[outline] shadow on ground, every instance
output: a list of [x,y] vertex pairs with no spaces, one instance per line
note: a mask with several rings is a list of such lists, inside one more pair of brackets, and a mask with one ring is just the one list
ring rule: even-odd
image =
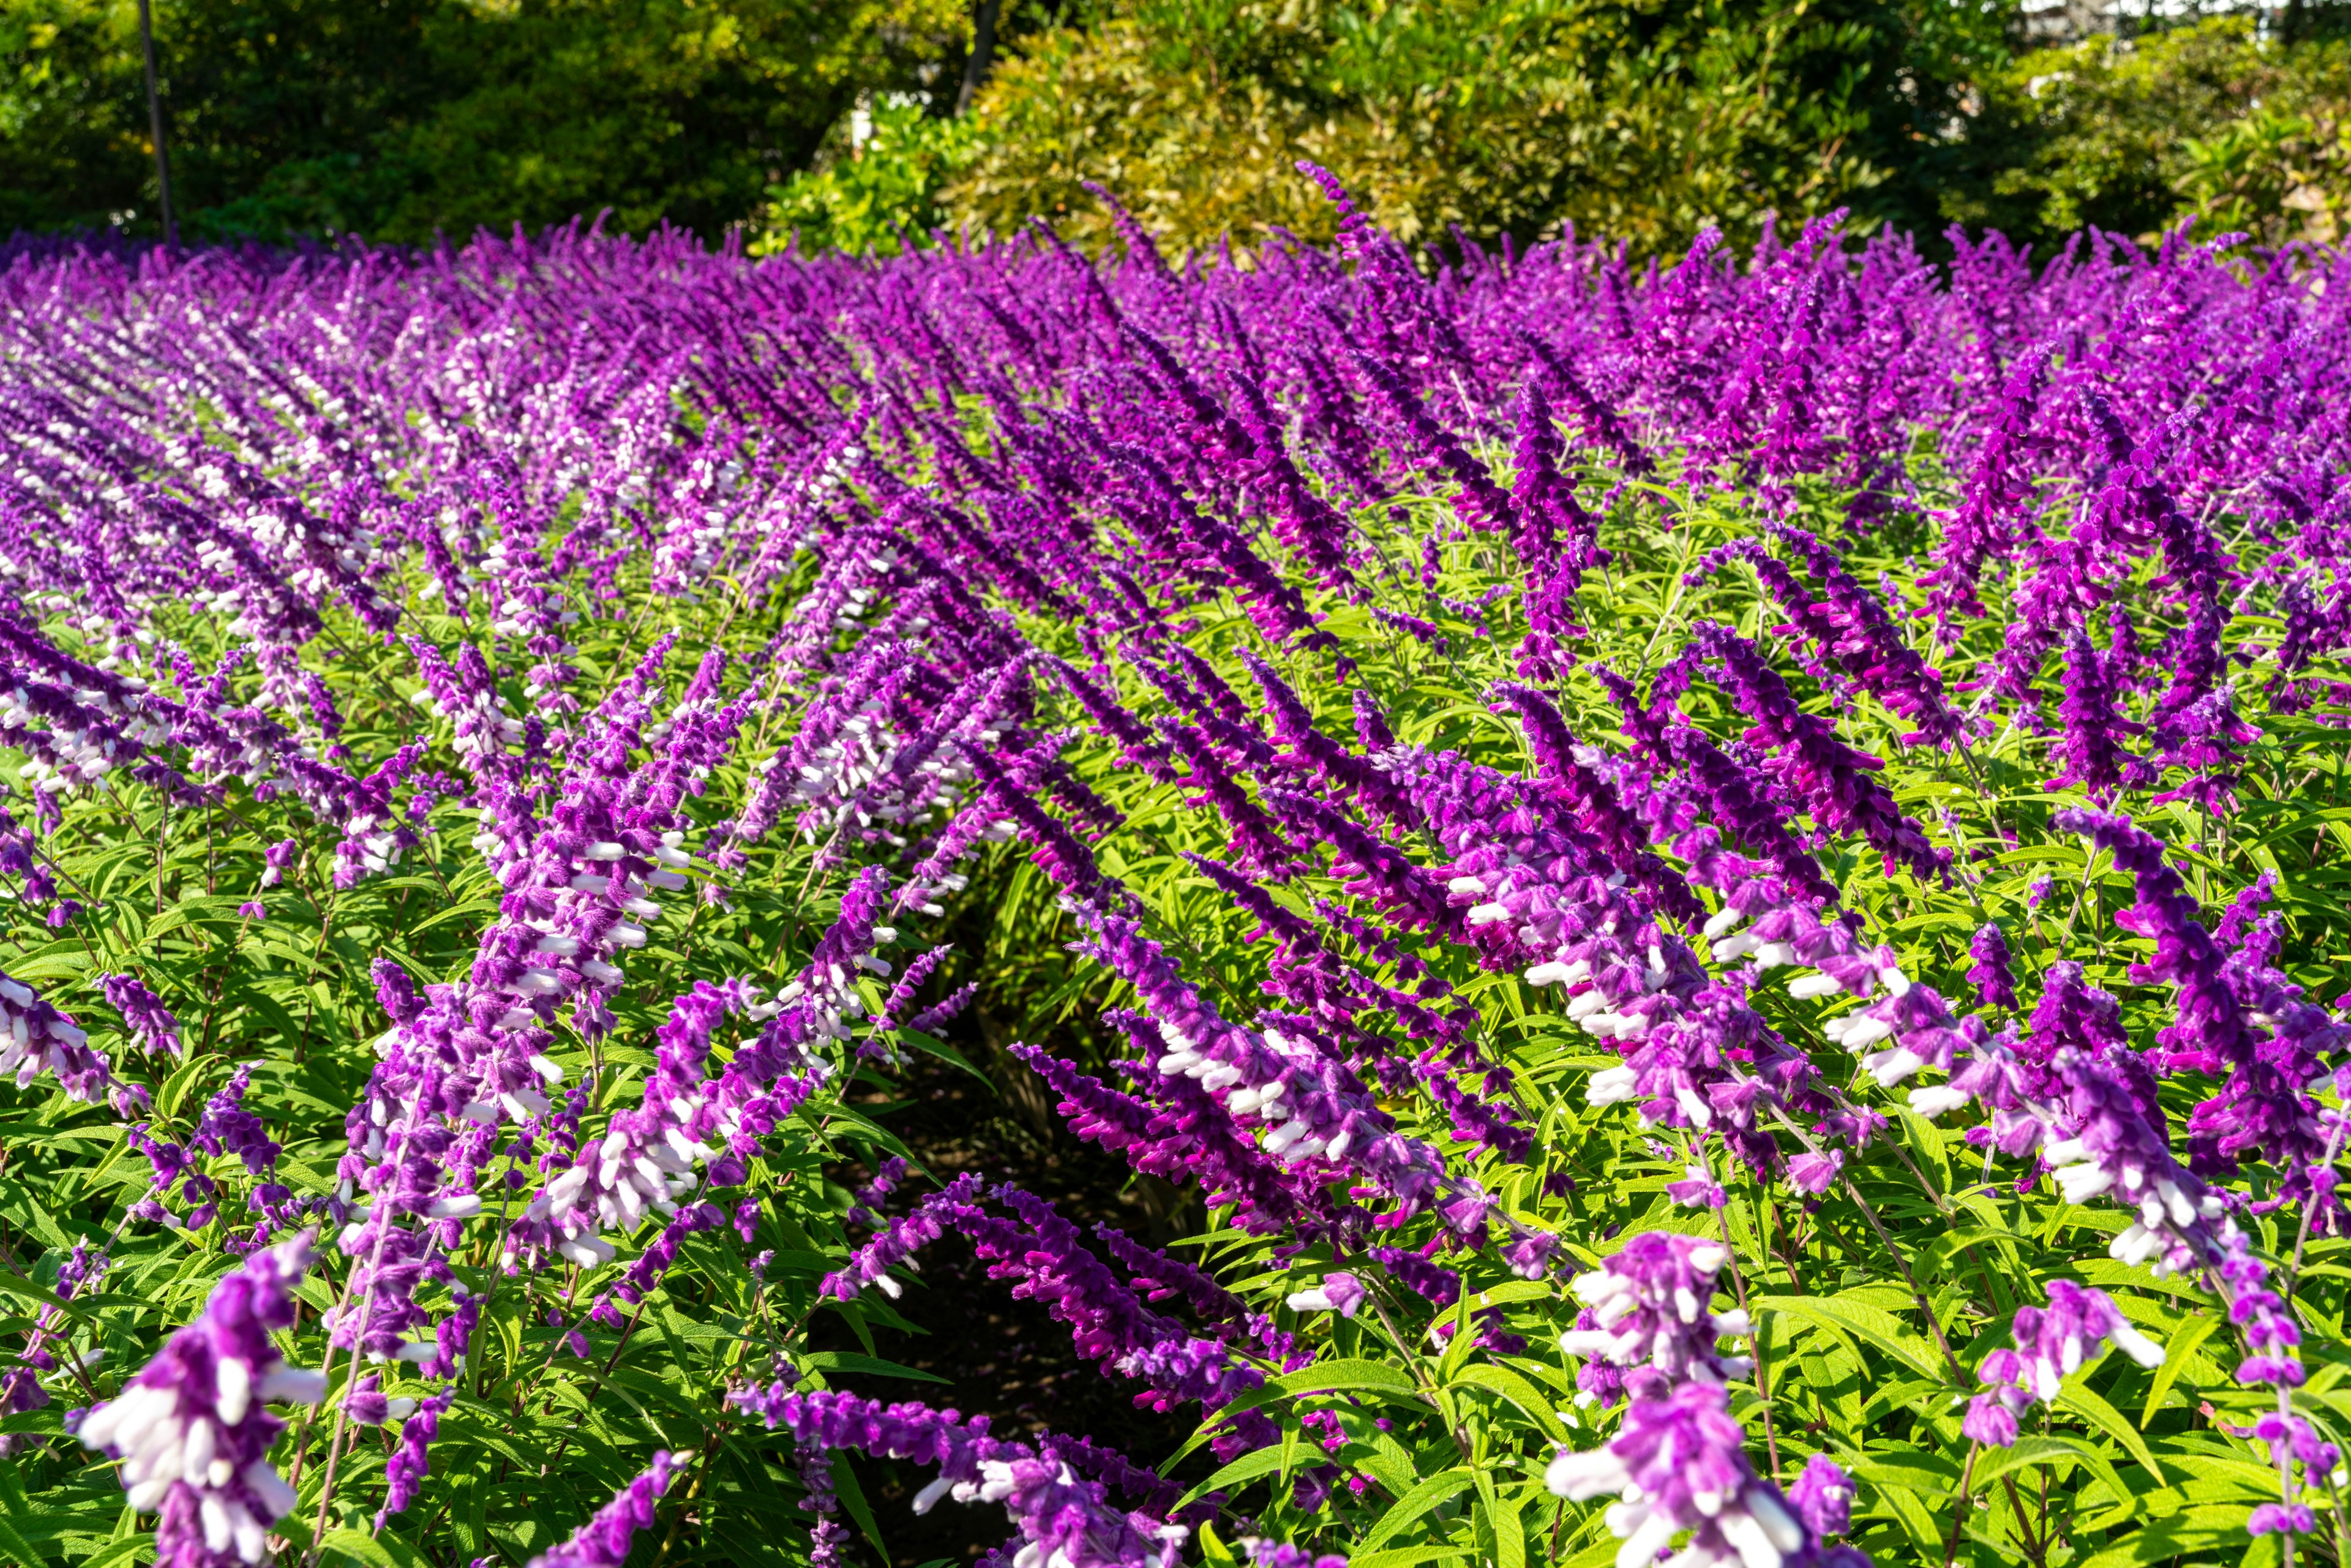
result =
[[[1196,1428],[1197,1409],[1184,1406],[1164,1414],[1134,1406],[1135,1385],[1077,1355],[1068,1329],[1037,1302],[1014,1298],[1010,1283],[991,1281],[967,1244],[952,1234],[920,1255],[921,1274],[894,1307],[923,1333],[875,1330],[877,1354],[946,1380],[944,1385],[844,1374],[830,1380],[869,1398],[921,1401],[989,1418],[997,1434],[1019,1436],[1048,1429],[1112,1447],[1140,1463],[1155,1464],[1177,1449]],[[998,1059],[1005,1092],[926,1055],[904,1073],[891,1093],[871,1092],[862,1099],[942,1183],[967,1171],[1019,1186],[1050,1201],[1082,1231],[1103,1221],[1144,1242],[1164,1243],[1196,1226],[1197,1211],[1180,1212],[1176,1191],[1078,1139],[1061,1124],[1042,1085],[1014,1062]],[[1010,1529],[1000,1505],[942,1501],[925,1517],[913,1514],[910,1501],[934,1473],[925,1466],[859,1458],[853,1464],[896,1568],[941,1562],[966,1565],[1005,1541]],[[860,1344],[840,1316],[820,1312],[810,1330],[811,1349],[857,1351]],[[1188,1483],[1214,1468],[1203,1453],[1178,1471]],[[910,1183],[889,1207],[901,1214],[918,1189]],[[870,1542],[853,1548],[866,1563],[881,1561]],[[862,1173],[846,1169],[841,1178],[854,1183]]]

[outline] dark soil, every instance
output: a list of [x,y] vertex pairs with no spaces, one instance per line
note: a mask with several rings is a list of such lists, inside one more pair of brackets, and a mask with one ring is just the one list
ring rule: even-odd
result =
[[[913,1400],[990,1418],[993,1431],[1009,1437],[1046,1430],[1091,1438],[1147,1466],[1165,1459],[1193,1433],[1200,1413],[1187,1406],[1161,1414],[1132,1404],[1137,1385],[1077,1356],[1069,1330],[1035,1301],[1015,1299],[1010,1282],[991,1281],[967,1244],[951,1233],[919,1255],[921,1273],[893,1305],[920,1333],[874,1329],[876,1354],[945,1379],[946,1385],[849,1374],[829,1375],[829,1381],[871,1398]],[[891,1092],[871,1092],[862,1100],[940,1182],[971,1170],[1046,1197],[1082,1230],[1105,1222],[1146,1243],[1164,1244],[1196,1228],[1197,1211],[1164,1181],[1138,1176],[1120,1159],[1074,1137],[1053,1110],[1049,1090],[1018,1063],[998,1056],[989,1065],[1001,1089],[926,1055],[902,1073]],[[942,1562],[964,1565],[1005,1542],[1010,1529],[998,1505],[942,1501],[925,1517],[911,1512],[911,1499],[933,1477],[929,1467],[860,1458],[852,1464],[896,1568]],[[838,1314],[820,1313],[810,1329],[810,1348],[855,1352],[862,1348]],[[1188,1482],[1214,1468],[1205,1454],[1193,1456],[1178,1473]],[[887,1207],[897,1214],[926,1186],[910,1181]],[[854,1547],[869,1564],[881,1561],[868,1542]],[[862,1180],[862,1171],[838,1172],[845,1183]]]

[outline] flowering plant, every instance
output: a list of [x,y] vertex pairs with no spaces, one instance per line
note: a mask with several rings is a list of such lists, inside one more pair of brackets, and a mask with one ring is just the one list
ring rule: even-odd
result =
[[[2343,505],[2351,303],[2330,258],[2085,242],[2040,271],[1994,238],[1933,269],[1899,238],[1847,243],[1827,219],[1734,267],[1710,235],[1662,272],[1571,241],[1424,272],[1321,172],[1339,243],[1177,271],[1128,217],[1117,258],[1090,262],[1050,235],[872,262],[745,257],[568,233],[434,253],[147,254],[19,243],[0,271],[0,723],[17,759],[0,834],[2,976],[0,1554],[44,1564],[838,1563],[887,1551],[876,1478],[1002,1525],[1008,1563],[1982,1563],[2341,1557],[2346,1026],[2335,983],[2351,634]],[[1173,1452],[1129,1452],[1026,1412],[905,1400],[883,1343],[933,1249],[968,1250],[1116,1386],[1194,1429]],[[991,1070],[1037,1083],[1074,1134],[1197,1201],[1186,1247],[1079,1225],[1000,1173],[928,1171],[860,1098],[925,1055],[965,1065],[1011,1021]]]

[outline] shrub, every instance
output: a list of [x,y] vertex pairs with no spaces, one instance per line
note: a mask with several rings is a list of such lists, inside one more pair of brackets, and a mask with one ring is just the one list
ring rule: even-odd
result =
[[[860,92],[912,86],[918,68],[960,47],[962,6],[946,0],[398,0],[356,6],[331,0],[158,0],[155,24],[180,217],[191,235],[279,237],[358,231],[382,241],[432,244],[437,232],[540,225],[609,208],[614,226],[641,233],[666,220],[712,238],[753,216],[768,186],[805,163]],[[152,223],[156,198],[131,0],[30,0],[0,16],[0,230],[99,225],[132,209]]]
[[864,140],[854,141],[849,119],[839,123],[817,163],[771,189],[754,254],[769,254],[796,244],[802,252],[835,250],[895,256],[909,246],[928,243],[930,234],[949,220],[940,203],[941,189],[973,158],[978,139],[972,120],[932,116],[914,95],[893,95],[855,112],[862,118]]
[[1092,244],[1110,231],[1081,182],[1104,183],[1177,248],[1213,248],[1226,234],[1250,242],[1280,228],[1327,240],[1332,224],[1317,193],[1293,175],[1294,160],[1314,158],[1364,192],[1377,220],[1409,242],[1444,240],[1454,225],[1483,243],[1507,232],[1523,242],[1563,221],[1646,252],[1665,248],[1710,221],[1750,235],[1769,211],[1792,218],[1864,198],[1907,152],[1912,120],[1937,116],[1964,48],[1939,7],[1920,8],[1927,24],[1896,5],[1648,7],[1550,0],[1530,5],[1454,0],[1426,4],[1354,4],[1335,0],[1136,0],[1087,26],[1049,30],[1002,66],[977,107],[986,132],[978,158],[949,193],[955,211],[1003,233],[1040,214]]
[[2220,17],[2130,39],[2096,38],[2065,48],[2028,53],[1987,77],[1981,112],[1970,129],[1964,157],[1973,162],[1972,177],[1955,181],[1942,203],[1945,216],[2046,246],[2086,225],[2153,242],[2160,231],[2201,213],[2209,233],[2241,228],[2273,245],[2294,238],[2335,239],[2351,183],[2340,127],[2351,97],[2351,51],[2339,38],[2287,43],[2256,40],[2250,16]]

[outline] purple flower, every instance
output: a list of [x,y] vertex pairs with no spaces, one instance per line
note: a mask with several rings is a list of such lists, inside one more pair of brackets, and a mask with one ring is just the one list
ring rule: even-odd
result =
[[2316,1515],[2309,1507],[2300,1504],[2271,1503],[2256,1507],[2247,1520],[2247,1532],[2255,1537],[2274,1533],[2310,1533],[2316,1530]]
[[455,1400],[456,1390],[453,1385],[421,1401],[402,1425],[399,1446],[386,1461],[387,1499],[377,1515],[377,1529],[381,1531],[384,1518],[402,1511],[413,1502],[430,1471],[428,1450],[438,1432],[439,1420]]
[[1251,1568],[1347,1568],[1348,1558],[1339,1553],[1317,1553],[1289,1543],[1278,1543],[1244,1536],[1238,1542],[1249,1554],[1248,1561]]
[[156,1557],[175,1568],[217,1568],[262,1561],[267,1527],[293,1507],[296,1498],[266,1457],[285,1424],[264,1407],[270,1402],[315,1403],[325,1392],[320,1374],[287,1367],[269,1335],[295,1322],[294,1287],[311,1262],[308,1236],[255,1254],[214,1288],[199,1320],[176,1333],[118,1396],[89,1410],[77,1433],[83,1444],[121,1458],[119,1475],[132,1510],[159,1512]]
[[953,1412],[936,1412],[913,1401],[887,1406],[844,1393],[795,1394],[787,1382],[767,1387],[737,1389],[728,1395],[729,1402],[790,1433],[797,1443],[814,1448],[853,1448],[878,1458],[906,1459],[937,1467],[937,1476],[913,1500],[914,1511],[925,1514],[941,1500],[1002,1502],[1032,1562],[1063,1561],[1074,1568],[1176,1568],[1178,1546],[1188,1531],[1138,1514],[1122,1513],[1109,1503],[1104,1484],[1075,1472],[1072,1462],[1085,1459],[1058,1439],[1042,1439],[1038,1447],[991,1437],[984,1416],[967,1424]]
[[531,1560],[529,1568],[622,1568],[636,1533],[654,1524],[656,1501],[680,1467],[672,1454],[657,1450],[647,1469],[618,1491],[612,1499],[567,1541]]
[[1850,1527],[1850,1511],[1855,1493],[1854,1483],[1845,1471],[1824,1453],[1812,1454],[1786,1500],[1813,1536],[1824,1538],[1846,1533]]
[[1714,1276],[1729,1258],[1720,1243],[1698,1238],[1655,1231],[1637,1234],[1597,1269],[1574,1278],[1573,1292],[1588,1310],[1593,1322],[1562,1334],[1560,1344],[1566,1354],[1597,1360],[1620,1368],[1645,1367],[1675,1384],[1688,1380],[1714,1384],[1746,1375],[1752,1364],[1747,1358],[1721,1356],[1716,1345],[1719,1338],[1750,1333],[1743,1312],[1714,1312],[1708,1305],[1715,1291]]
[[2047,1308],[2025,1307],[2017,1312],[2012,1329],[2015,1348],[1992,1352],[1980,1365],[1979,1377],[1991,1389],[1973,1397],[1962,1426],[1970,1439],[2003,1448],[2015,1442],[2019,1417],[2034,1405],[2053,1403],[2064,1379],[2097,1356],[2109,1341],[2144,1367],[2160,1365],[2165,1353],[2133,1327],[2105,1292],[2056,1279],[2049,1282]]
[[2004,935],[1998,925],[1987,923],[1971,938],[1969,950],[1975,962],[1967,972],[1967,977],[1976,985],[1986,1005],[2011,1010],[2019,1006],[2011,967],[2011,958]]
[[1624,1500],[1607,1511],[1608,1527],[1625,1542],[1616,1560],[1631,1568],[1644,1568],[1687,1531],[1684,1558],[1692,1563],[1741,1562],[1748,1568],[1774,1568],[1804,1552],[1810,1542],[1806,1528],[1774,1488],[1756,1475],[1743,1450],[1743,1430],[1729,1413],[1726,1391],[1712,1384],[1695,1382],[1630,1404],[1617,1436],[1601,1449],[1560,1453],[1546,1470],[1546,1485],[1555,1494],[1578,1501],[1620,1493]]
[[122,1016],[126,1031],[138,1050],[176,1057],[183,1053],[179,1020],[137,977],[126,973],[99,976],[100,988],[109,1004]]
[[1374,1246],[1366,1251],[1387,1273],[1441,1310],[1459,1300],[1461,1287],[1460,1277],[1456,1271],[1437,1266],[1418,1253],[1386,1246]]
[[2064,734],[2058,752],[2064,767],[2059,775],[2043,783],[2052,791],[2080,784],[2095,800],[2107,800],[2122,786],[2145,783],[2151,775],[2144,761],[2126,750],[2121,738],[2143,727],[2118,714],[2120,692],[2111,659],[2100,655],[2083,632],[2075,632],[2067,642],[2065,695],[2059,712]]
[[21,1088],[45,1071],[53,1074],[68,1098],[82,1103],[106,1102],[124,1115],[146,1103],[146,1091],[117,1082],[106,1059],[87,1045],[87,1032],[23,984],[0,974],[0,1077],[11,1078]]
[[1285,1305],[1296,1312],[1336,1311],[1342,1318],[1352,1318],[1364,1298],[1364,1289],[1353,1274],[1346,1271],[1335,1271],[1323,1274],[1318,1285],[1290,1293]]
[[2053,825],[2090,838],[2133,877],[2137,902],[2114,917],[2116,925],[2154,943],[2154,956],[2128,971],[2136,983],[2168,982],[2176,988],[2177,1017],[2157,1034],[2156,1065],[2167,1072],[2183,1067],[2224,1077],[2220,1093],[2196,1108],[2189,1132],[2189,1168],[2207,1177],[2233,1175],[2246,1155],[2257,1155],[2282,1173],[2281,1196],[2302,1198],[2327,1144],[2304,1085],[2317,1077],[2320,1056],[2346,1037],[2320,1011],[2301,1001],[2301,991],[2254,956],[2228,956],[2200,923],[2197,902],[2165,859],[2163,843],[2126,818],[2085,810],[2058,812]]

